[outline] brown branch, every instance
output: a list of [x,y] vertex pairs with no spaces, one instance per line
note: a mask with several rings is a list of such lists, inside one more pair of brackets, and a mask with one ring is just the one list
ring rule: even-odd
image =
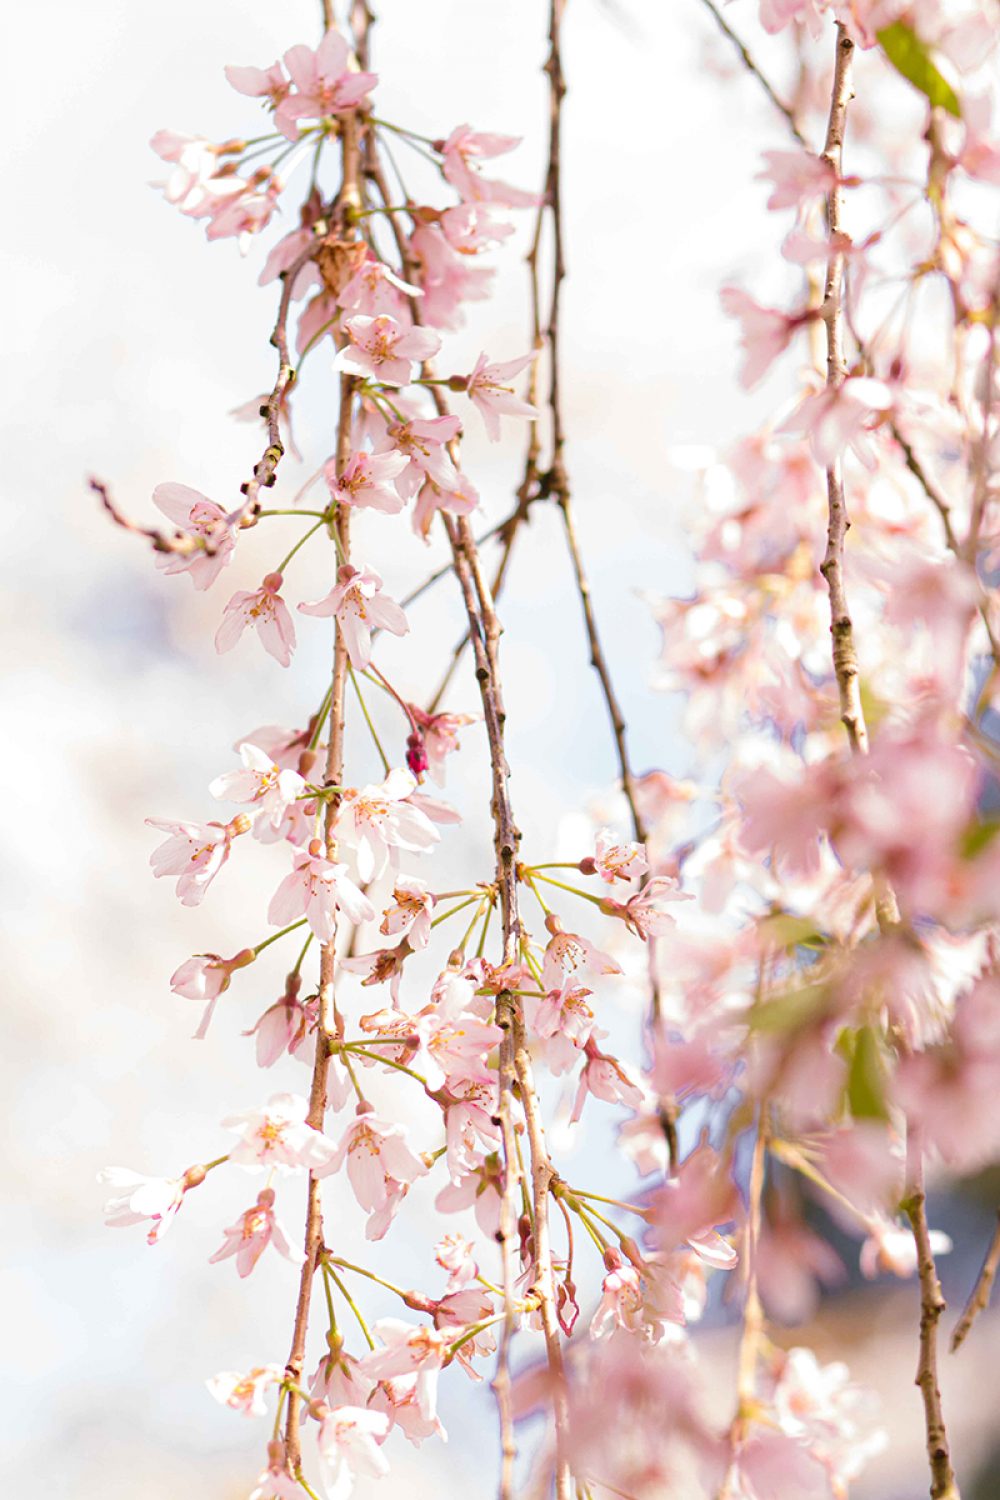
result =
[[260,504],[259,489],[272,487],[276,482],[277,470],[285,451],[280,432],[280,416],[287,394],[295,380],[295,370],[290,359],[288,341],[288,320],[295,281],[303,267],[316,256],[327,227],[326,220],[320,219],[314,226],[314,238],[283,274],[282,288],[275,325],[269,341],[278,352],[279,364],[276,381],[260,412],[267,424],[268,444],[254,468],[253,477],[240,487],[245,499],[244,504],[227,519],[230,523],[255,515]]
[[[841,247],[843,194],[840,179],[848,103],[853,95],[851,82],[854,44],[843,25],[837,22],[836,54],[829,119],[822,159],[832,167],[835,179],[827,197],[827,227],[831,245],[827,266],[822,313],[826,329],[827,353],[826,389],[832,393],[841,385],[847,374],[843,340],[843,281],[845,257]],[[838,687],[841,714],[852,751],[862,755],[868,752],[868,736],[860,694],[859,673],[853,627],[843,576],[844,545],[850,524],[844,490],[842,460],[838,456],[826,472],[828,503],[827,548],[820,569],[829,590],[834,670]]]
[[170,533],[154,528],[144,527],[128,519],[117,507],[111,497],[109,488],[105,482],[91,476],[88,480],[89,488],[99,497],[106,512],[116,525],[133,534],[146,538],[157,552],[186,556],[200,553],[206,556],[214,555],[218,547],[211,535],[197,536],[178,531]]
[[[483,574],[477,543],[467,518],[442,512],[441,520],[447,535],[465,607],[488,739],[491,772],[496,880],[501,912],[504,965],[520,962],[521,928],[517,883],[517,854],[521,835],[514,821],[508,790],[509,769],[504,748],[504,711],[498,648],[501,629],[491,592]],[[548,1189],[554,1174],[545,1144],[528,1050],[523,1044],[523,1016],[520,998],[510,991],[500,991],[496,1001],[496,1019],[505,1036],[501,1044],[499,1082],[501,1121],[509,1110],[515,1077],[528,1132],[532,1179],[536,1281],[535,1286],[551,1378],[556,1450],[556,1500],[571,1500],[571,1481],[566,1449],[568,1413],[565,1373],[555,1299],[548,1220]],[[412,281],[416,268],[405,236],[394,214],[388,216],[405,278]],[[373,142],[365,169],[387,205],[391,202],[387,181]],[[505,1138],[504,1196],[511,1200],[517,1177],[516,1157],[510,1155],[511,1131]],[[502,1440],[505,1447],[501,1483],[513,1472],[505,1449],[514,1447],[503,1405],[501,1409]],[[440,385],[429,386],[438,414],[447,414],[448,406]],[[505,1323],[512,1318],[512,1298],[505,1284]],[[419,299],[409,299],[414,322],[421,323]],[[510,537],[525,506],[521,505],[507,523]],[[497,1403],[507,1401],[502,1370]],[[424,377],[433,378],[433,366],[424,362]]]
[[1000,1210],[998,1210],[996,1226],[979,1274],[952,1335],[951,1342],[951,1353],[956,1352],[967,1336],[978,1314],[987,1309],[1000,1262]]
[[919,1357],[915,1382],[921,1391],[925,1414],[927,1452],[931,1475],[930,1500],[960,1500],[960,1493],[952,1466],[938,1380],[937,1357],[937,1339],[938,1325],[946,1306],[941,1290],[931,1246],[926,1210],[921,1149],[918,1139],[908,1147],[912,1163],[910,1175],[910,1193],[903,1205],[912,1227],[916,1244],[920,1297]]
[[[285,1437],[286,1453],[290,1471],[298,1478],[301,1460],[300,1430],[301,1400],[295,1387],[300,1385],[305,1356],[313,1280],[323,1246],[323,1219],[320,1181],[310,1172],[305,1232],[305,1260],[301,1272],[291,1347],[285,1372],[293,1387],[289,1392]],[[325,1117],[331,1049],[337,1033],[335,994],[337,923],[333,934],[321,947],[316,1056],[312,1076],[307,1124],[322,1130]],[[343,780],[345,704],[348,658],[343,634],[338,625],[335,630],[325,776],[328,785],[339,785]],[[341,116],[342,181],[335,211],[346,235],[351,233],[352,212],[360,206],[360,178],[359,117],[355,113]],[[341,376],[336,456],[337,472],[342,474],[350,459],[352,410],[355,391],[354,377]],[[341,798],[332,794],[327,800],[323,819],[326,858],[336,860],[335,824]],[[341,508],[335,523],[339,537],[341,557],[349,556],[350,510]]]

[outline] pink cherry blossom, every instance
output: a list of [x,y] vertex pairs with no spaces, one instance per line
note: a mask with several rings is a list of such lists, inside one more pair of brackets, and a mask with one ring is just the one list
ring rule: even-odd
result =
[[335,1149],[332,1141],[307,1123],[308,1101],[298,1094],[281,1093],[273,1095],[265,1107],[227,1116],[222,1122],[224,1127],[237,1133],[241,1137],[230,1153],[230,1161],[247,1166],[278,1167],[286,1169],[316,1171],[329,1165]]
[[865,376],[850,376],[835,386],[826,387],[805,398],[791,415],[779,427],[779,432],[806,435],[814,458],[821,467],[828,468],[849,448],[867,468],[874,469],[876,460],[868,435],[872,428],[893,405],[892,391],[884,382]]
[[335,464],[331,459],[324,471],[333,501],[359,509],[373,509],[385,514],[396,514],[402,510],[404,501],[394,483],[409,464],[408,456],[400,452],[389,451],[382,453],[355,452],[351,457],[338,479]]
[[581,1050],[593,1035],[602,1036],[606,1034],[597,1030],[594,1011],[588,1001],[593,992],[579,985],[567,983],[560,988],[550,990],[539,1000],[533,1002],[533,1031],[543,1042],[543,1052],[548,1066],[554,1074],[564,1073],[574,1066]]
[[344,638],[352,665],[359,670],[367,668],[371,659],[371,637],[373,630],[384,629],[397,636],[408,634],[409,627],[404,612],[396,602],[381,593],[383,585],[380,575],[370,568],[359,569],[344,563],[338,570],[338,584],[321,600],[298,605],[302,613],[322,617],[335,616]]
[[391,267],[376,259],[370,258],[365,260],[337,296],[338,305],[349,312],[370,315],[389,314],[404,323],[410,318],[406,298],[424,296],[421,288],[411,285],[396,274]]
[[441,214],[440,225],[450,245],[460,254],[471,255],[478,254],[489,244],[505,239],[514,233],[514,226],[506,221],[498,220],[489,206],[480,202],[467,202],[447,209]]
[[653,877],[623,905],[607,897],[601,904],[601,909],[624,920],[629,929],[644,941],[651,937],[661,936],[675,926],[675,919],[666,908],[672,904],[694,899],[692,895],[681,891],[675,878],[665,875],[658,875]]
[[321,1415],[318,1443],[327,1494],[331,1500],[345,1500],[351,1493],[355,1476],[382,1478],[389,1472],[389,1465],[380,1448],[380,1443],[389,1431],[390,1423],[387,1414],[372,1409],[345,1405],[330,1408]]
[[579,976],[599,976],[622,973],[621,966],[609,955],[600,950],[588,939],[579,934],[563,931],[553,923],[554,930],[543,956],[542,981],[546,990],[555,990]]
[[349,877],[343,863],[330,861],[310,844],[309,850],[296,854],[291,872],[278,887],[268,908],[268,921],[275,926],[284,926],[305,915],[315,937],[322,942],[329,942],[336,932],[336,911],[343,910],[352,922],[374,920],[375,908]]
[[395,1184],[409,1185],[428,1170],[423,1161],[409,1148],[403,1126],[368,1112],[357,1116],[347,1127],[334,1151],[322,1168],[320,1175],[327,1176],[340,1170],[345,1163],[350,1184],[361,1207],[369,1213],[384,1209]]
[[455,187],[466,202],[491,202],[512,207],[533,206],[537,201],[537,195],[527,193],[498,181],[484,179],[479,173],[479,164],[483,161],[507,153],[520,144],[520,138],[492,133],[475,132],[467,124],[456,128],[447,139],[440,143],[444,176]]
[[510,361],[489,364],[485,354],[480,355],[465,385],[466,393],[480,412],[489,440],[499,442],[501,434],[499,419],[501,415],[521,417],[533,420],[538,416],[537,408],[516,395],[512,386],[506,384],[536,359],[534,352]]
[[644,874],[649,867],[644,845],[632,842],[622,843],[610,829],[602,828],[596,837],[596,852],[593,861],[596,871],[607,884],[612,885],[619,880],[627,882]]
[[496,1153],[492,1153],[468,1169],[460,1169],[453,1179],[438,1193],[434,1205],[440,1212],[449,1213],[472,1207],[480,1231],[487,1237],[495,1236],[499,1227],[501,1182],[499,1157]]
[[392,904],[385,910],[379,929],[382,934],[388,937],[406,938],[411,949],[418,950],[426,947],[430,939],[432,914],[436,899],[428,891],[425,883],[413,877],[398,874],[394,883]]
[[358,107],[378,81],[376,73],[351,70],[349,49],[345,40],[336,29],[329,29],[315,50],[301,43],[285,51],[284,63],[295,89],[278,104],[274,123],[291,141],[298,138],[298,122],[304,119],[316,119],[347,112]]
[[448,415],[428,419],[414,419],[393,425],[386,432],[381,450],[405,456],[408,461],[407,467],[401,470],[396,480],[398,490],[404,500],[412,499],[428,478],[445,490],[459,483],[459,475],[446,448],[462,430],[458,416]]
[[477,716],[444,712],[429,714],[414,704],[407,705],[419,729],[429,765],[429,772],[440,786],[445,785],[447,757],[460,749],[457,733],[459,729],[476,721]]
[[434,1248],[435,1259],[438,1265],[448,1273],[448,1290],[452,1291],[465,1286],[474,1281],[478,1273],[478,1267],[475,1256],[473,1243],[455,1232],[442,1236]]
[[607,1103],[638,1109],[645,1099],[644,1089],[633,1071],[611,1056],[603,1054],[597,1047],[594,1033],[585,1045],[586,1060],[580,1074],[570,1122],[575,1124],[580,1119],[588,1094]]
[[177,876],[176,893],[184,906],[195,906],[200,904],[209,886],[229,858],[233,836],[249,828],[249,820],[244,817],[227,824],[212,822],[204,824],[190,822],[147,818],[147,825],[167,833],[169,838],[153,852],[150,862],[155,878]]
[[396,768],[380,783],[358,789],[348,788],[343,795],[337,821],[337,832],[355,847],[360,880],[367,882],[381,875],[390,863],[395,869],[399,850],[427,852],[439,841],[440,835],[427,816],[410,800],[418,785],[409,770]]
[[155,565],[167,575],[187,573],[196,589],[202,591],[209,588],[221,572],[231,561],[235,546],[232,528],[227,524],[225,510],[199,492],[181,484],[169,482],[157,485],[153,492],[154,505],[183,533],[204,543],[206,550],[195,550],[187,554],[176,552],[157,552],[154,556]]
[[436,1416],[437,1379],[449,1345],[453,1340],[453,1333],[447,1334],[425,1325],[415,1326],[394,1318],[384,1318],[376,1322],[373,1329],[385,1347],[371,1352],[360,1361],[360,1367],[367,1376],[377,1380],[416,1374],[416,1399],[418,1407],[424,1417],[431,1420]]
[[122,1167],[107,1167],[98,1174],[98,1181],[107,1184],[118,1191],[104,1204],[105,1223],[111,1227],[129,1227],[148,1219],[152,1223],[147,1235],[148,1244],[156,1244],[169,1228],[181,1205],[188,1184],[186,1178],[160,1178],[147,1176]]
[[254,1367],[246,1375],[230,1371],[222,1372],[210,1378],[206,1383],[211,1394],[221,1403],[248,1416],[262,1416],[267,1414],[266,1393],[269,1387],[280,1383],[284,1372],[276,1365]]
[[266,1068],[271,1066],[286,1052],[304,1062],[311,1063],[314,1046],[316,1018],[313,1008],[297,999],[293,993],[287,993],[265,1010],[252,1028],[242,1034],[256,1036],[256,1060],[259,1067]]
[[599,1339],[606,1338],[619,1328],[631,1333],[639,1332],[643,1325],[643,1295],[639,1273],[633,1265],[620,1264],[605,1275],[602,1284],[602,1297],[591,1321],[589,1331],[592,1338]]
[[423,297],[421,309],[424,322],[436,328],[452,329],[460,327],[464,321],[462,306],[464,302],[485,300],[490,294],[495,274],[494,268],[470,263],[470,257],[453,247],[450,241],[435,224],[422,224],[414,232],[409,243]]
[[253,950],[246,949],[228,960],[214,954],[196,955],[183,962],[171,977],[170,985],[173,992],[184,997],[201,1001],[206,1007],[195,1035],[195,1039],[204,1039],[218,999],[229,987],[233,972],[253,961]]
[[220,654],[231,650],[248,626],[253,625],[264,648],[283,666],[289,666],[295,643],[294,623],[286,605],[280,594],[282,574],[273,573],[266,576],[260,589],[253,591],[238,591],[226,605],[223,619],[216,633],[215,646]]
[[431,358],[440,350],[441,342],[437,334],[427,328],[407,326],[388,314],[369,315],[356,314],[344,320],[343,327],[349,341],[338,351],[333,368],[350,374],[373,378],[385,384],[401,386],[410,383],[413,362]]
[[291,87],[280,62],[276,61],[265,69],[254,66],[228,65],[223,69],[227,80],[236,91],[250,97],[267,98],[274,107],[278,106],[287,95]]
[[275,1195],[272,1189],[266,1189],[258,1195],[255,1206],[245,1211],[233,1226],[226,1229],[224,1243],[209,1259],[212,1264],[235,1255],[238,1274],[242,1279],[251,1273],[269,1243],[283,1256],[294,1264],[302,1264],[305,1258],[302,1252],[291,1244],[283,1227],[277,1219],[273,1209]]
[[429,479],[422,486],[413,512],[412,521],[414,532],[424,540],[428,540],[432,522],[439,511],[455,515],[470,515],[479,505],[479,494],[463,473],[456,472],[454,484],[449,488],[443,489]]
[[280,767],[265,750],[248,741],[238,747],[244,769],[223,773],[209,785],[210,794],[218,799],[254,806],[255,827],[275,834],[279,832],[289,808],[306,793],[306,783],[296,771]]
[[807,207],[817,199],[825,197],[836,181],[836,172],[829,162],[804,150],[774,150],[763,153],[763,159],[767,165],[756,177],[772,184],[774,189],[767,203],[768,209],[775,210],[791,207],[798,209]]
[[725,286],[720,293],[720,300],[726,315],[739,319],[741,324],[741,340],[745,356],[740,378],[742,385],[748,389],[754,387],[765,375],[776,358],[784,352],[796,331],[813,315],[809,313],[788,314],[777,309],[762,306],[741,289],[734,286]]

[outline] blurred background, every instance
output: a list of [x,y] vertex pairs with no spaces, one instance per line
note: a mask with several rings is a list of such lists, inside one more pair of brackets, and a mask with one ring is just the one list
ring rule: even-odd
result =
[[[146,142],[161,126],[222,139],[258,125],[257,106],[226,87],[225,63],[268,64],[292,43],[319,38],[318,4],[180,0],[160,10],[118,0],[54,1],[6,17],[16,139],[8,148],[3,568],[6,829],[2,921],[8,1001],[0,1060],[8,1108],[2,1286],[6,1488],[56,1497],[238,1500],[261,1467],[265,1430],[215,1405],[203,1378],[285,1357],[296,1272],[268,1254],[247,1283],[206,1259],[255,1190],[252,1179],[209,1181],[159,1248],[147,1249],[142,1232],[104,1229],[96,1171],[112,1163],[167,1176],[227,1148],[218,1120],[283,1088],[305,1089],[305,1070],[287,1058],[264,1078],[244,1036],[288,965],[273,951],[224,1001],[206,1041],[191,1041],[199,1008],[169,994],[168,975],[193,951],[231,952],[266,935],[265,903],[284,866],[276,850],[231,863],[199,910],[184,910],[146,864],[157,839],[144,817],[213,817],[207,782],[234,763],[232,743],[260,723],[302,725],[319,702],[328,653],[327,629],[299,619],[300,651],[285,673],[249,639],[220,659],[211,640],[229,591],[254,584],[296,536],[273,521],[246,538],[226,579],[206,596],[156,572],[147,549],[107,524],[85,486],[90,472],[105,478],[128,513],[150,521],[153,485],[175,479],[230,506],[260,451],[257,430],[228,414],[272,384],[275,289],[255,286],[265,250],[213,244],[148,186],[164,172]],[[774,404],[773,390],[749,399],[734,386],[734,331],[718,312],[717,287],[735,274],[767,277],[777,241],[755,175],[760,151],[786,142],[698,2],[571,0],[566,21],[565,187],[569,267],[564,312],[568,454],[598,613],[640,769],[694,770],[674,701],[648,689],[660,641],[642,594],[684,594],[692,577],[682,519],[691,484],[669,461],[677,446],[725,447]],[[556,519],[539,506],[516,549],[502,606],[512,789],[527,852],[540,860],[580,851],[571,812],[610,786],[615,766]],[[436,138],[462,122],[526,137],[498,175],[532,188],[542,181],[546,7],[541,0],[381,0],[374,42],[380,114]],[[916,1286],[841,1288],[803,1338],[824,1358],[841,1357],[880,1395],[892,1443],[855,1491],[870,1500],[910,1500],[926,1492],[916,1361]],[[441,1396],[449,1446],[395,1447],[393,1478],[410,1495],[491,1494],[492,1396],[453,1373]],[[943,1378],[966,1500],[1000,1495],[1000,1468],[989,1465],[995,1434],[994,1318],[984,1318]],[[525,214],[502,255],[495,300],[477,305],[451,349],[507,360],[527,350]],[[467,821],[445,837],[440,878],[483,879],[489,859],[482,730],[471,728],[446,790]],[[383,663],[413,700],[427,699],[462,628],[457,590],[447,578],[410,615],[427,651],[387,649]],[[934,1207],[957,1247],[941,1268],[952,1306],[964,1299],[989,1234],[995,1193],[983,1183]],[[334,385],[322,353],[294,408],[303,466],[287,461],[277,495],[288,497],[330,452]],[[522,464],[522,432],[492,449],[472,422],[466,457],[490,524],[508,513]],[[417,1191],[371,1262],[403,1283],[426,1284],[429,1194]],[[441,559],[413,538],[375,518],[370,536],[391,594],[403,594]],[[729,1417],[734,1339],[728,1314],[716,1310],[699,1337],[719,1418]],[[591,1106],[586,1128],[559,1150],[601,1172],[610,1160],[608,1113]],[[626,982],[611,1027],[635,1032],[640,1000]],[[305,557],[294,596],[325,593],[322,567]],[[447,701],[457,711],[478,707],[467,662]],[[281,1216],[298,1233],[302,1185],[281,1187]],[[364,1242],[347,1207],[337,1240],[347,1255]]]

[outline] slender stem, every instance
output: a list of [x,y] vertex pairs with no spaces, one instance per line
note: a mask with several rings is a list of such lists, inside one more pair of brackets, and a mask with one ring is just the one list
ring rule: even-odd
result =
[[[316,1054],[309,1099],[307,1123],[320,1130],[324,1122],[332,1042],[336,1035],[334,988],[336,964],[336,931],[321,947]],[[320,1180],[310,1172],[305,1232],[305,1260],[302,1266],[291,1347],[285,1371],[288,1378],[298,1383],[304,1366],[312,1285],[323,1242],[323,1218]],[[348,662],[346,646],[342,631],[336,625],[330,692],[330,723],[325,770],[327,782],[338,787],[343,781],[345,694]],[[350,212],[360,206],[360,175],[359,118],[356,112],[341,115],[342,183],[333,214],[346,238],[357,234],[350,226]],[[345,470],[351,454],[351,428],[355,383],[352,376],[341,375],[336,457],[337,475]],[[299,1474],[301,1401],[294,1392],[290,1395],[285,1434],[286,1451],[292,1473]],[[324,811],[324,839],[327,858],[336,859],[335,825],[341,797],[337,792],[327,799]],[[341,507],[333,524],[338,534],[339,548],[345,556],[349,554],[350,509]]]
[[938,1325],[946,1307],[936,1270],[926,1212],[922,1148],[919,1136],[912,1127],[907,1145],[909,1192],[903,1208],[912,1226],[917,1254],[917,1266],[920,1290],[919,1356],[915,1382],[920,1389],[924,1405],[927,1455],[931,1476],[931,1500],[960,1500],[960,1493],[953,1471],[938,1379],[937,1354]]
[[383,766],[384,773],[388,775],[391,769],[390,762],[383,747],[368,710],[355,673],[352,667],[348,663],[348,673],[372,739]]
[[729,25],[713,0],[700,0],[712,16],[719,29],[736,48],[746,69],[757,81],[774,107],[783,115],[790,131],[801,146],[808,149],[808,143],[798,126],[793,110],[781,100],[741,39]]
[[307,918],[302,918],[271,935],[257,944],[253,950],[255,957],[276,941],[289,933],[305,925]]
[[978,1313],[988,1307],[992,1289],[1000,1263],[1000,1211],[998,1211],[996,1226],[979,1274],[958,1322],[952,1335],[950,1352],[955,1353],[968,1334]]

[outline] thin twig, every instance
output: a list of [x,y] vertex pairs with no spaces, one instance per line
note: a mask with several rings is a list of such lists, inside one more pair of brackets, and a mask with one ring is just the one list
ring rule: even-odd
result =
[[956,1352],[967,1336],[978,1314],[988,1308],[993,1285],[1000,1263],[1000,1210],[998,1210],[996,1226],[979,1274],[951,1338],[951,1353]]
[[[316,1051],[306,1123],[321,1130],[325,1116],[331,1045],[336,1035],[336,1013],[334,996],[337,926],[332,935],[321,947]],[[323,1223],[320,1179],[310,1172],[305,1233],[305,1261],[302,1267],[291,1347],[285,1373],[297,1388],[300,1382],[305,1355],[313,1279],[323,1246]],[[343,779],[345,704],[348,658],[342,630],[335,628],[325,775],[328,785],[339,785]],[[360,169],[359,120],[357,113],[341,116],[342,182],[335,210],[346,235],[351,233],[351,210],[360,205],[359,180]],[[338,476],[345,470],[351,454],[351,425],[355,386],[354,377],[341,376],[336,458]],[[290,1472],[297,1473],[300,1462],[300,1399],[295,1388],[290,1391],[285,1440]],[[335,829],[340,800],[338,793],[327,798],[324,816],[324,840],[327,859],[335,860],[337,851]],[[336,521],[340,556],[349,556],[349,508],[341,508]]]
[[[848,103],[852,96],[852,69],[854,43],[841,23],[837,23],[835,65],[829,118],[822,160],[829,164],[835,176],[827,197],[827,228],[831,246],[827,267],[822,314],[826,329],[827,355],[826,385],[832,395],[843,382],[847,373],[843,339],[843,282],[844,266],[842,214],[843,196],[840,179]],[[834,669],[839,692],[841,716],[853,752],[867,754],[868,736],[860,694],[859,673],[853,626],[844,581],[843,567],[845,538],[850,525],[844,488],[842,462],[839,455],[826,470],[828,505],[827,547],[820,569],[829,590]]]
[[960,1492],[953,1472],[938,1380],[937,1357],[937,1335],[939,1322],[946,1307],[936,1270],[926,1213],[921,1142],[915,1131],[908,1147],[910,1162],[908,1196],[903,1205],[912,1227],[916,1246],[920,1296],[919,1358],[915,1381],[921,1392],[925,1411],[926,1441],[931,1477],[931,1500],[960,1500]]
[[712,16],[719,29],[736,48],[746,69],[757,81],[774,107],[783,115],[790,131],[800,145],[808,150],[808,144],[796,121],[793,110],[781,100],[741,39],[729,25],[717,7],[713,0],[700,0]]

